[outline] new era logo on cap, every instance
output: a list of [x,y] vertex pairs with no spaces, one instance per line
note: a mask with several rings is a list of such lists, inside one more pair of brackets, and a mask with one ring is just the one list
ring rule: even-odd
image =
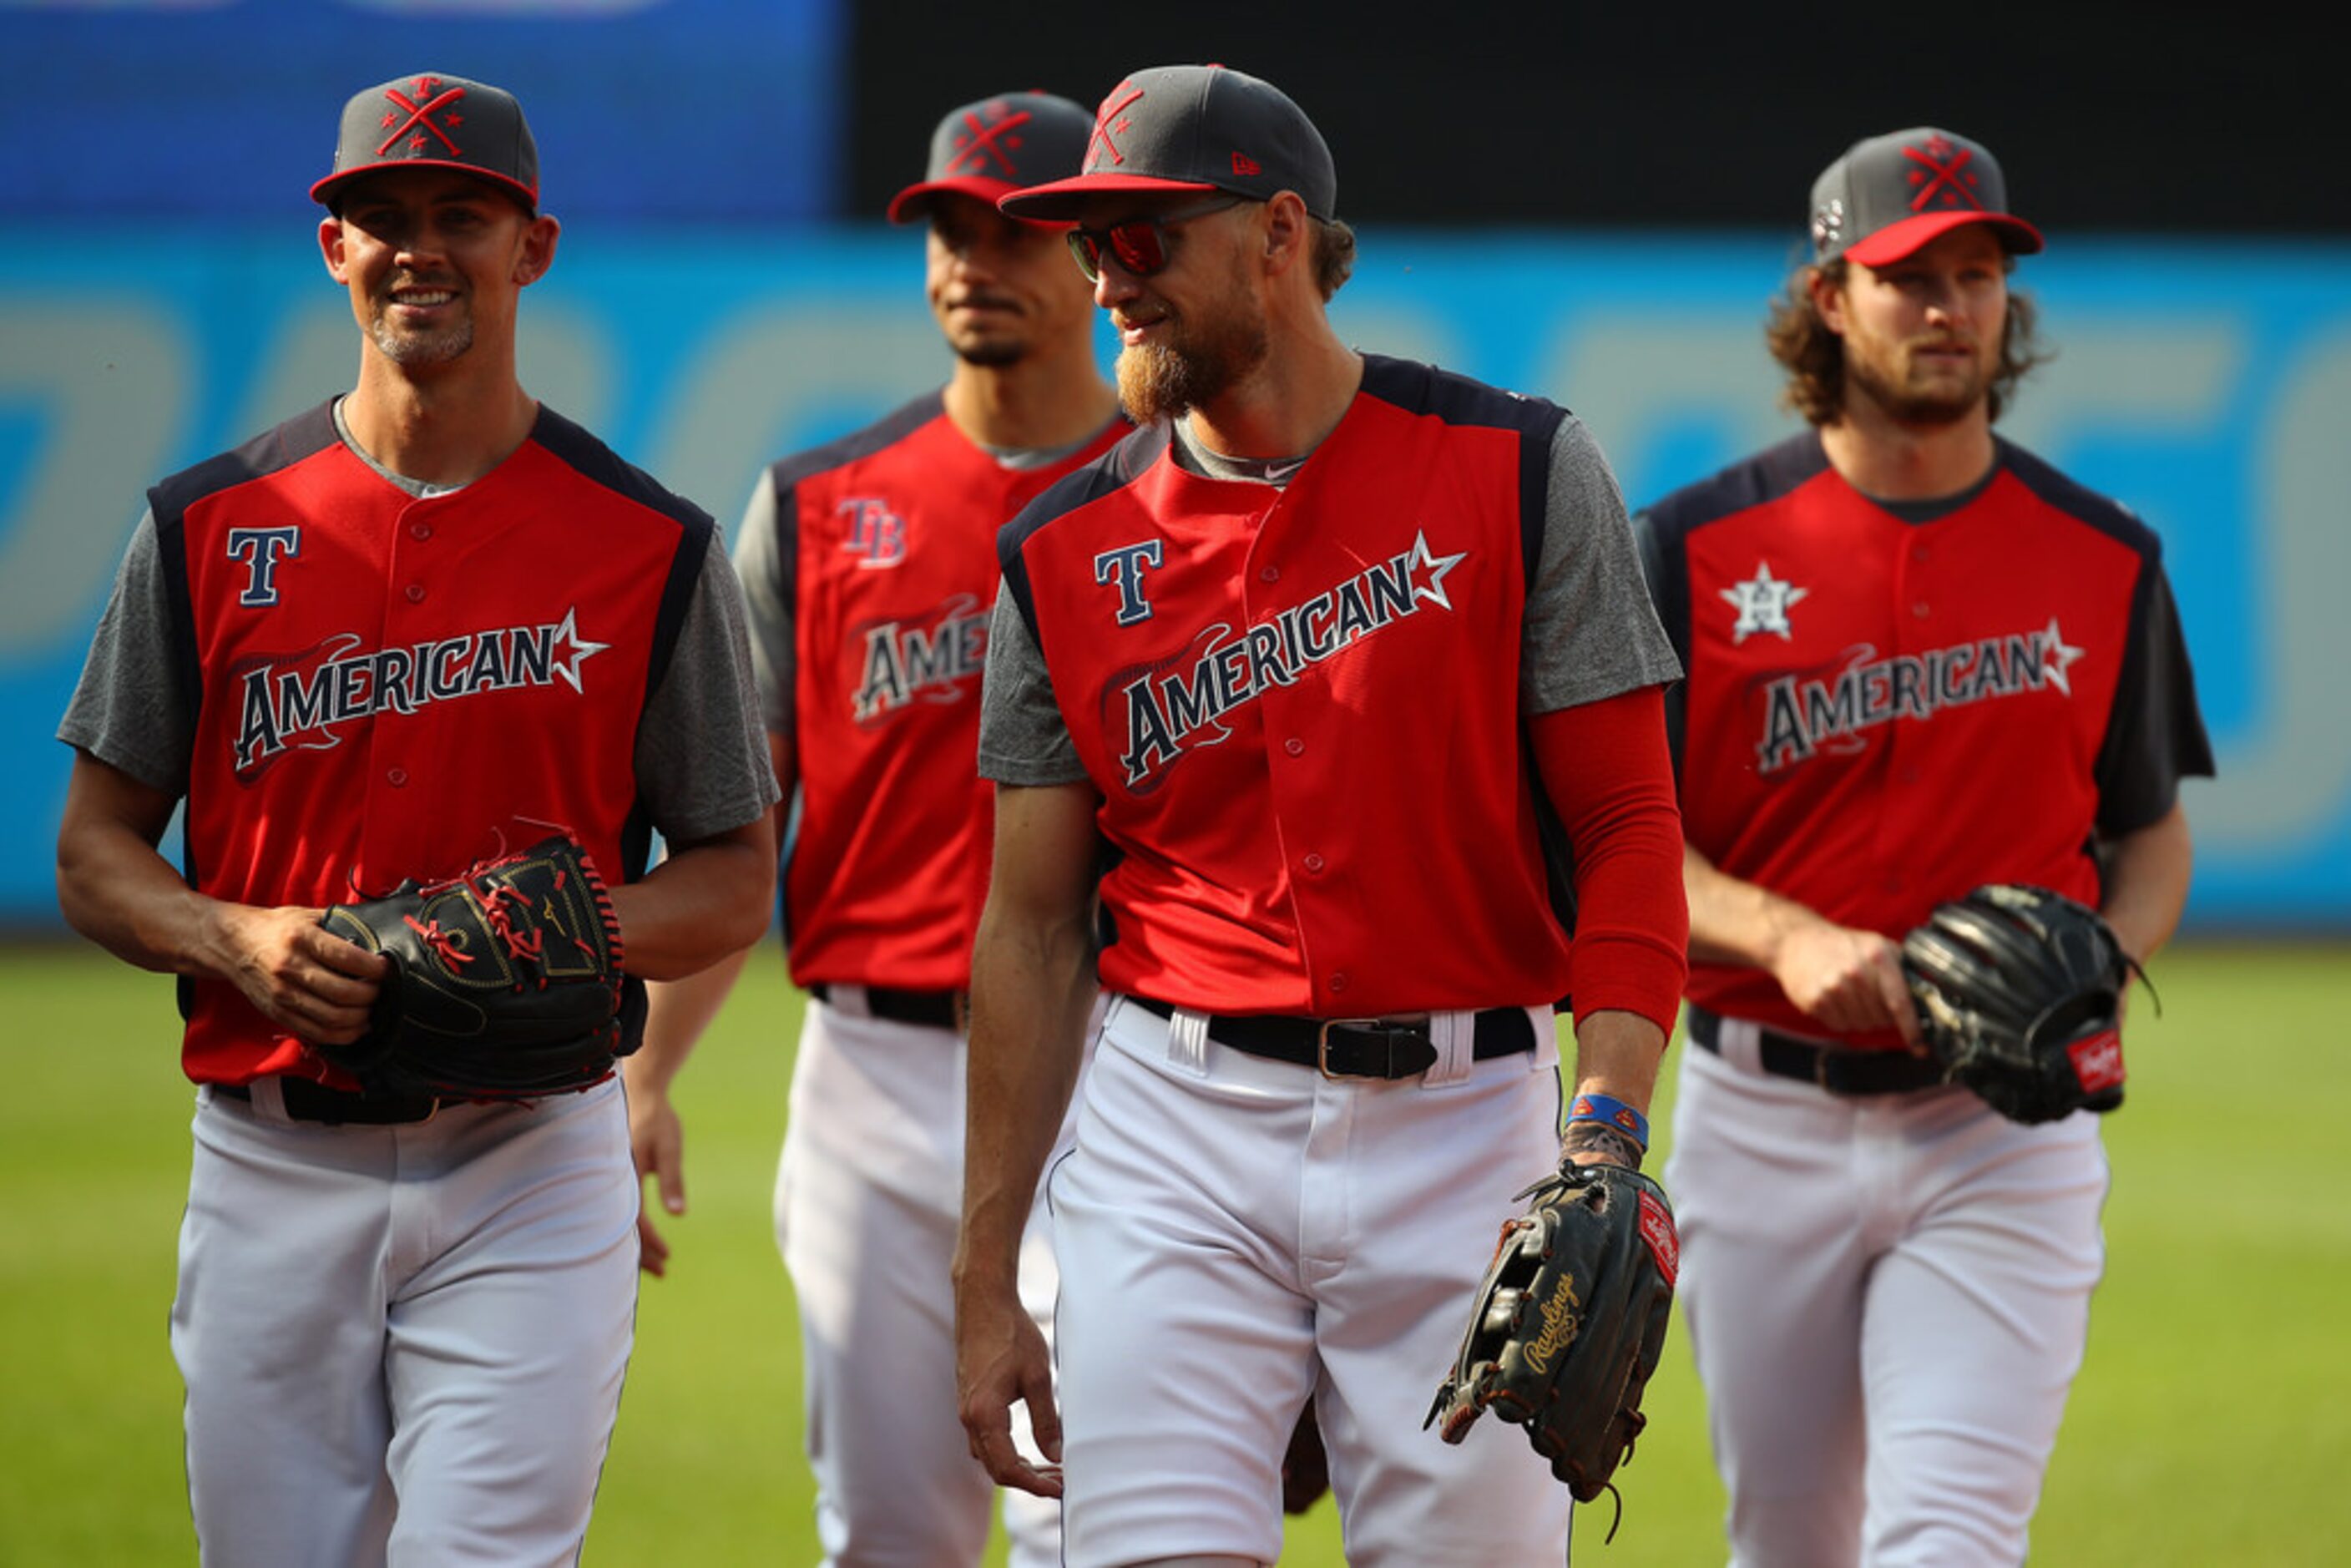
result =
[[1072,177],[1030,186],[1001,201],[1002,209],[1015,216],[1067,220],[1088,199],[1098,194],[1224,191],[1249,200],[1265,201],[1286,190],[1297,193],[1313,216],[1329,221],[1336,215],[1336,172],[1323,138],[1296,104],[1271,84],[1243,72],[1213,64],[1152,68],[1131,74],[1104,98],[1093,120],[1081,171]]
[[1993,155],[1979,142],[1937,128],[1922,127],[1857,141],[1824,171],[1813,185],[1810,230],[1816,264],[1842,256],[1875,267],[1900,260],[1954,227],[1979,221],[1991,226],[2012,253],[2040,251],[2043,238],[2032,225],[2008,213],[2004,177]]
[[422,73],[401,78],[353,96],[344,107],[332,172],[311,186],[312,198],[334,208],[340,190],[355,177],[384,168],[420,165],[459,169],[495,183],[535,214],[539,193],[536,146],[517,99],[502,89],[444,73]]

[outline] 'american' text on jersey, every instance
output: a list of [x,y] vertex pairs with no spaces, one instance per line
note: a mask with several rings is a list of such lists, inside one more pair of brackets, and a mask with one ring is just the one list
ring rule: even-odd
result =
[[358,633],[342,633],[305,653],[268,657],[245,663],[236,672],[241,706],[235,753],[236,771],[247,774],[290,747],[323,748],[340,743],[329,731],[337,725],[381,711],[409,714],[431,704],[509,689],[549,685],[557,679],[581,692],[580,664],[609,644],[581,641],[575,629],[575,612],[557,622],[501,628],[392,648],[362,650]]
[[956,700],[960,685],[978,678],[984,669],[989,612],[967,593],[948,600],[942,616],[932,627],[908,627],[893,621],[864,628],[861,679],[852,697],[852,716],[861,723],[903,707],[919,696],[943,702]]
[[1927,719],[1941,709],[2049,688],[2071,696],[2069,669],[2084,649],[2067,645],[2054,618],[2045,628],[1876,661],[1867,643],[1852,650],[1846,667],[1826,679],[1788,674],[1772,679],[1766,688],[1763,732],[1757,747],[1759,771],[1766,773],[1810,758],[1824,745],[1855,739],[1865,730],[1904,717]]
[[1122,757],[1127,785],[1138,787],[1177,759],[1188,744],[1214,744],[1227,736],[1222,716],[1274,687],[1294,685],[1305,669],[1334,655],[1430,601],[1450,612],[1443,580],[1467,555],[1435,556],[1422,533],[1409,549],[1306,601],[1253,623],[1237,636],[1223,623],[1209,626],[1195,640],[1207,645],[1186,663],[1182,657],[1148,670],[1110,694],[1125,707],[1128,745]]

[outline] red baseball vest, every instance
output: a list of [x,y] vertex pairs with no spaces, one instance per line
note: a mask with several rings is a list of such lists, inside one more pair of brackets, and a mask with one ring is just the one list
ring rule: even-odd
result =
[[[329,403],[158,486],[149,496],[173,605],[178,672],[196,715],[185,817],[188,876],[198,891],[246,904],[322,905],[384,894],[407,877],[431,881],[552,824],[576,832],[610,882],[641,875],[651,841],[632,776],[640,710],[667,658],[709,544],[710,519],[619,459],[583,430],[543,408],[529,439],[493,472],[455,492],[420,500],[383,477],[338,439]],[[200,1082],[325,1071],[224,981],[199,980],[183,987],[185,1068]]]
[[[1661,614],[1689,673],[1674,703],[1685,834],[1722,871],[1805,904],[1833,921],[1898,938],[1941,901],[1992,880],[2039,883],[2096,906],[2101,892],[2093,834],[2141,827],[2168,810],[2179,772],[2210,770],[2209,750],[2186,685],[2187,750],[2147,742],[2148,660],[2176,658],[2182,683],[2187,671],[2154,535],[2132,515],[2003,441],[1990,483],[1965,505],[1928,523],[1909,524],[1854,489],[1828,464],[1817,435],[1806,434],[1657,504],[1644,518]],[[1693,963],[1687,997],[1708,1010],[1817,1034],[1761,970]]]
[[1203,478],[1176,465],[1160,425],[1046,495],[1004,534],[1006,581],[1041,649],[1077,751],[1102,796],[1099,824],[1116,859],[1100,886],[1113,936],[1099,963],[1105,987],[1207,1010],[1341,1017],[1556,1001],[1567,988],[1568,940],[1551,905],[1520,706],[1520,638],[1527,585],[1541,543],[1551,441],[1563,411],[1421,366],[1368,356],[1363,388],[1339,424],[1285,487]]
[[920,989],[964,989],[990,860],[993,791],[975,772],[981,674],[998,578],[996,533],[1046,486],[1111,448],[1130,428],[1118,421],[1070,457],[1037,468],[1008,469],[959,432],[935,392],[854,435],[777,464],[771,471],[783,560],[793,573],[796,757],[802,804],[783,883],[789,952],[796,983],[844,982]]

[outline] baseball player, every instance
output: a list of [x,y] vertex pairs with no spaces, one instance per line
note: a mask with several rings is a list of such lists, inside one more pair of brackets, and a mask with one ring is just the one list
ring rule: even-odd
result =
[[[60,903],[76,928],[133,965],[181,976],[184,1071],[199,1085],[171,1343],[183,1377],[191,1507],[205,1562],[282,1564],[571,1563],[580,1551],[632,1340],[637,1189],[618,1080],[571,1095],[498,1103],[361,1094],[314,1049],[359,1040],[383,980],[383,959],[319,927],[323,905],[447,874],[561,826],[584,843],[611,888],[631,982],[683,975],[758,938],[772,895],[774,782],[759,738],[737,588],[713,522],[526,392],[515,375],[516,308],[556,256],[558,222],[539,209],[537,151],[517,100],[494,86],[434,72],[401,77],[348,100],[331,172],[313,187],[326,270],[348,293],[361,340],[356,388],[152,489],[59,736],[77,749],[58,848]],[[185,874],[155,850],[178,803],[184,802]],[[644,873],[652,829],[671,854]]]
[[[1324,313],[1353,259],[1328,147],[1296,103],[1242,71],[1177,65],[1134,72],[1102,102],[1081,173],[1005,197],[1008,213],[1076,223],[1069,239],[1119,334],[1121,401],[1147,428],[1032,503],[1005,533],[978,754],[998,788],[993,877],[976,951],[964,1218],[956,1261],[958,1376],[971,1447],[1001,1482],[1062,1497],[1068,1563],[1269,1563],[1280,1549],[1280,1458],[1295,1416],[1312,1401],[1353,1563],[1426,1567],[1562,1560],[1571,1502],[1520,1437],[1485,1431],[1451,1448],[1421,1427],[1503,1217],[1562,1156],[1553,1004],[1573,994],[1580,1088],[1639,1128],[1682,978],[1685,926],[1660,686],[1678,671],[1648,603],[1615,485],[1588,433],[1561,408],[1343,345]],[[1048,1183],[1061,1281],[1056,1348],[1062,1406],[1016,1288],[1019,1237],[1074,1079],[1094,985],[1096,894],[1106,1007],[1070,1153]],[[1581,918],[1573,946],[1553,904],[1543,823],[1562,828]],[[1638,1159],[1599,1106],[1567,1130],[1576,1158]],[[1021,1458],[1010,1438],[1012,1406],[1024,1404],[1050,1464]]]
[[2092,1115],[2030,1127],[2005,1120],[1910,1050],[1919,1032],[1898,961],[1898,939],[1939,903],[1989,882],[2036,883],[2101,908],[2130,954],[2144,960],[2172,934],[2189,885],[2191,846],[2176,785],[2212,766],[2158,538],[2137,517],[1993,434],[1994,422],[2034,358],[2030,306],[2008,288],[2015,256],[2042,249],[2041,234],[2008,211],[2002,171],[1987,148],[1928,127],[1859,141],[1813,186],[1811,249],[1767,331],[1807,431],[1656,504],[1639,523],[1652,588],[1689,675],[1673,699],[1693,956],[1670,1173],[1685,1242],[1680,1288],[1727,1489],[1733,1561],[1750,1568],[2017,1563],[2085,1334],[2108,1174]]
[[[963,1163],[963,1038],[971,944],[987,877],[990,792],[975,771],[982,662],[996,586],[995,534],[1030,497],[1107,449],[1129,429],[1094,359],[1092,307],[1058,227],[1003,216],[997,196],[1079,167],[1092,118],[1067,99],[1018,91],[956,107],[936,124],[925,178],[896,194],[889,217],[927,223],[927,300],[955,359],[947,383],[856,434],[774,464],[758,484],[737,545],[771,758],[799,813],[782,882],[792,977],[810,992],[795,1066],[774,1217],[802,1323],[809,1452],[818,1483],[817,1525],[828,1564],[937,1568],[978,1561],[995,1489],[967,1452],[956,1418],[948,1273]],[[739,970],[739,960],[656,993],[647,1048],[627,1069],[638,1161],[682,1205],[678,1130],[667,1086]],[[1059,1509],[1047,1500],[1011,1493],[1005,1512],[1018,1565],[1059,1563]],[[1029,1257],[1030,1302],[1050,1321],[1051,1256],[1040,1225]],[[668,1249],[646,1219],[647,1259],[657,1270]]]

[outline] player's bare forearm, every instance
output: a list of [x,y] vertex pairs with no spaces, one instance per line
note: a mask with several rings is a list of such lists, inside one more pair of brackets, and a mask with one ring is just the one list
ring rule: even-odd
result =
[[1880,933],[1840,925],[1803,904],[1719,870],[1700,851],[1684,844],[1684,872],[1690,917],[1690,955],[1695,961],[1757,967],[1772,975],[1792,1004],[1837,1034],[1855,1034],[1892,1028],[1915,1045],[1917,1025],[1900,966],[1898,943]]
[[1625,1102],[1646,1114],[1651,1103],[1667,1039],[1665,1031],[1650,1019],[1632,1012],[1612,1009],[1591,1012],[1577,1021],[1573,1084],[1577,1092],[1603,1093]]
[[647,980],[677,980],[754,945],[767,928],[777,872],[773,816],[764,813],[758,820],[720,835],[673,847],[669,855],[640,881],[611,889],[622,931],[627,971]]
[[2192,868],[2192,841],[2183,809],[2176,802],[2171,810],[2154,823],[2111,841],[2105,848],[2104,872],[2105,888],[2101,911],[2126,954],[2142,962],[2151,957],[2174,934],[2185,905]]
[[1019,1245],[1042,1168],[1074,1088],[1092,993],[1092,911],[1094,797],[1085,786],[998,789],[993,875],[975,944],[967,1092],[967,1119],[964,1212],[955,1266],[957,1279],[1009,1290],[1016,1279]]

